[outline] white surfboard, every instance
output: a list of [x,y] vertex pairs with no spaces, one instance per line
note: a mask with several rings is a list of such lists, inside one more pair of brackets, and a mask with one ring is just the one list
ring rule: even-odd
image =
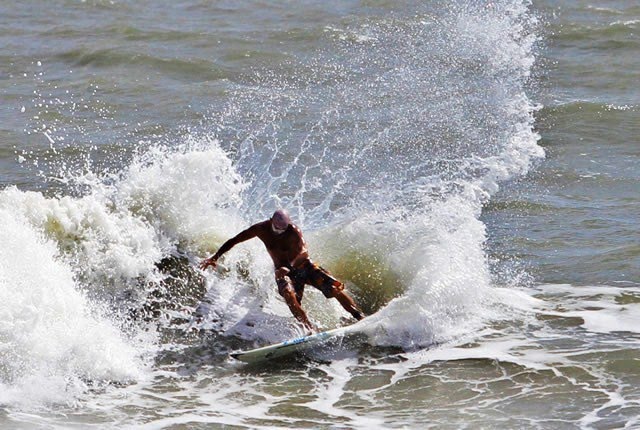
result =
[[270,360],[288,355],[297,352],[303,351],[309,348],[326,342],[331,339],[344,335],[350,327],[346,326],[310,335],[297,338],[280,343],[242,352],[230,354],[233,358],[251,364],[263,361]]

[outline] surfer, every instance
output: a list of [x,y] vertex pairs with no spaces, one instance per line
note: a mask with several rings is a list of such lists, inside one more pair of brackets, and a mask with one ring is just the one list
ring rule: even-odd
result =
[[308,329],[314,331],[313,327],[301,305],[305,284],[311,285],[318,289],[328,298],[336,298],[343,308],[355,318],[360,321],[364,316],[353,300],[344,290],[344,284],[336,279],[327,271],[311,261],[301,230],[293,223],[285,210],[276,210],[270,219],[253,225],[225,242],[213,256],[201,262],[200,267],[203,271],[210,266],[215,268],[220,257],[236,245],[247,240],[257,237],[263,242],[274,263],[275,269],[275,278],[279,293],[285,300],[294,317],[298,320]]

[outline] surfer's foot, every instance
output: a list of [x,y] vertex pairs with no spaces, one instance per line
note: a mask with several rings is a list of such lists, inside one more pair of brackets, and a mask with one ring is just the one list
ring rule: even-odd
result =
[[[357,313],[355,312],[351,312],[351,317],[358,321],[362,320],[366,316],[361,312],[357,311]],[[343,325],[348,325],[353,324],[353,320],[351,318],[347,317],[341,317],[340,320],[340,325],[345,326]]]
[[318,330],[316,326],[309,321],[305,321],[307,322],[300,322],[302,326],[302,330],[305,334],[305,336],[307,336],[316,333]]
[[344,326],[352,324],[352,320],[350,318],[346,317],[342,316],[344,317],[340,317],[339,324],[340,326]]
[[343,291],[339,291],[334,294],[334,297],[337,299],[344,309],[352,315],[358,321],[364,318],[364,314],[358,309],[355,303],[352,298]]

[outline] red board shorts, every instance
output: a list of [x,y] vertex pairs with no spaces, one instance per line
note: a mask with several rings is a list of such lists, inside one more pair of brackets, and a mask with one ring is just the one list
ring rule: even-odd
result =
[[285,276],[276,280],[278,287],[279,294],[283,295],[286,290],[290,288],[294,289],[298,301],[301,301],[304,290],[306,284],[313,286],[322,292],[326,298],[334,297],[336,293],[344,289],[344,285],[335,278],[326,270],[309,260],[295,268],[289,268],[290,272]]

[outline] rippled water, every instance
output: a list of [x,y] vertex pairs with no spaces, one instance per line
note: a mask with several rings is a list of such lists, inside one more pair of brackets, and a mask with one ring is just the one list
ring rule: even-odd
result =
[[[640,273],[638,173],[640,8],[632,1],[527,1],[347,2],[150,2],[61,0],[0,3],[0,241],[0,426],[10,428],[218,428],[632,428],[640,425],[639,358]],[[305,356],[253,367],[234,362],[228,353],[297,336],[300,331],[273,286],[271,262],[260,244],[247,242],[227,254],[219,272],[201,273],[192,268],[240,229],[265,218],[277,206],[287,207],[306,234],[313,257],[339,277],[370,317],[354,326],[353,334]],[[309,290],[303,303],[313,320],[328,329],[345,323],[338,305]]]

